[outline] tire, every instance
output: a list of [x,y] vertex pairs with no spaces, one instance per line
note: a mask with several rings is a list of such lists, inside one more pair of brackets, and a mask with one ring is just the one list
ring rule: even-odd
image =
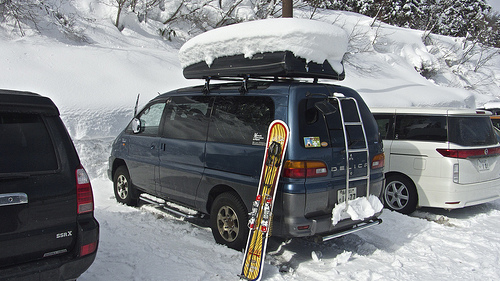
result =
[[395,175],[387,177],[385,186],[383,194],[384,200],[384,204],[388,209],[399,212],[403,214],[409,214],[416,210],[416,208],[418,201],[418,197],[414,183],[409,179],[405,177],[398,175]]
[[125,204],[129,206],[138,206],[138,200],[139,194],[137,190],[133,187],[128,170],[125,166],[119,166],[115,172],[113,181],[114,185],[114,192],[116,200],[121,203]]
[[210,217],[210,224],[213,235],[217,243],[222,244],[239,251],[245,247],[249,229],[247,225],[248,223],[248,214],[246,208],[240,198],[234,193],[227,192],[217,196],[212,205]]

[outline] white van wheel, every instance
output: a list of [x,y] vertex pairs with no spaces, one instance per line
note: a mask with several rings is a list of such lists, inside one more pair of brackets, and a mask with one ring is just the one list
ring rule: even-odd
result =
[[418,197],[415,186],[412,181],[402,176],[396,175],[387,177],[383,195],[384,199],[385,205],[388,209],[399,212],[405,214],[409,214],[415,211],[418,201]]

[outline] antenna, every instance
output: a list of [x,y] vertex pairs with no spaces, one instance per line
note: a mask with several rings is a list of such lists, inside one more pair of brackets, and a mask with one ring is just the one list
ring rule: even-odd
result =
[[137,96],[137,97],[134,110],[134,116],[133,114],[134,118],[137,114],[138,105],[140,94],[140,92]]

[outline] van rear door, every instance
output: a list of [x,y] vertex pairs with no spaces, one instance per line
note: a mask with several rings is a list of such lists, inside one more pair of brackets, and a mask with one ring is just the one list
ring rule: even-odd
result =
[[[324,87],[315,87],[308,89],[300,89],[307,93],[303,99],[298,102],[299,107],[298,111],[299,141],[302,147],[300,155],[288,154],[291,160],[323,161],[327,166],[327,176],[306,178],[305,182],[306,200],[305,212],[307,217],[319,216],[329,214],[335,205],[344,201],[346,197],[351,199],[362,196],[367,196],[367,180],[361,180],[351,183],[352,190],[351,194],[344,194],[341,190],[346,188],[346,175],[349,171],[351,178],[366,176],[366,165],[370,165],[370,159],[366,159],[366,152],[350,154],[350,167],[345,167],[347,163],[343,128],[337,100],[328,97],[335,90]],[[370,112],[362,100],[357,98],[369,143],[373,149],[374,142],[378,141],[378,133],[375,121]],[[364,146],[364,137],[357,131],[348,131],[349,149],[360,148]],[[333,106],[332,110],[321,109],[325,102]],[[344,110],[345,118],[352,119],[348,110]]]
[[477,183],[497,179],[500,177],[500,157],[497,139],[494,132],[489,116],[480,115],[474,116],[461,116],[449,115],[448,119],[449,143],[449,147],[450,151],[456,151],[459,170],[459,183],[464,184]]
[[[77,229],[77,212],[75,171],[78,161],[73,147],[69,147],[61,138],[68,137],[58,116],[49,116],[39,113],[20,111],[10,112],[0,108],[0,250],[0,266],[16,264],[70,252],[76,241]],[[66,157],[69,148],[73,154]]]

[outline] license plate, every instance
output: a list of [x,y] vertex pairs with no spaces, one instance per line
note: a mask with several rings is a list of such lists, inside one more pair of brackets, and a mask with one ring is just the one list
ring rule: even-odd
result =
[[[347,196],[348,200],[353,200],[357,198],[357,188],[355,187],[351,187],[353,188],[348,188],[348,192]],[[340,189],[342,190],[338,190],[338,202],[339,204],[345,202],[346,200],[346,189]]]
[[488,159],[478,159],[478,167],[479,171],[482,171],[489,170],[489,164]]

